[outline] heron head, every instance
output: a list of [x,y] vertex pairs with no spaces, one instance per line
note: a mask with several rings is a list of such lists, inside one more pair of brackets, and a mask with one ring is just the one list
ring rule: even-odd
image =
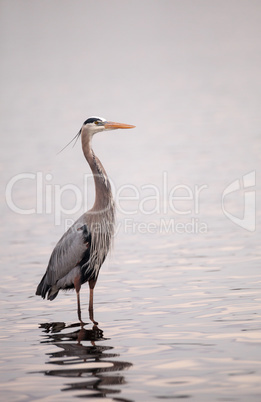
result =
[[82,130],[86,128],[91,135],[98,133],[96,132],[105,131],[119,129],[126,129],[133,128],[136,126],[120,123],[112,122],[100,117],[92,116],[94,117],[90,117],[83,123]]
[[75,144],[76,143],[78,139],[82,134],[82,138],[86,136],[90,138],[95,134],[98,132],[103,131],[119,129],[126,129],[133,128],[136,126],[108,121],[105,119],[100,117],[92,116],[94,117],[89,117],[83,124],[81,128],[77,134],[75,136],[59,153],[63,151],[71,142],[75,140]]

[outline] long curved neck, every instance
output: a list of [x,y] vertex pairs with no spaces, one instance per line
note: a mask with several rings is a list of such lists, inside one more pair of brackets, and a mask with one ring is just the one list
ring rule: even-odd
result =
[[83,134],[85,135],[81,135],[82,145],[83,152],[86,159],[89,164],[92,171],[94,177],[95,187],[95,201],[91,211],[101,212],[111,207],[112,201],[112,196],[111,187],[108,178],[107,174],[102,164],[95,154],[92,148],[91,144],[92,140],[92,136],[87,133]]

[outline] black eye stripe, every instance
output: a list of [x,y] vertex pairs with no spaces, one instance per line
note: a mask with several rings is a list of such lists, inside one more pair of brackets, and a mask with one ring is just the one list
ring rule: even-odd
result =
[[84,126],[86,124],[93,123],[97,122],[95,121],[102,122],[102,120],[97,118],[89,118],[84,122]]

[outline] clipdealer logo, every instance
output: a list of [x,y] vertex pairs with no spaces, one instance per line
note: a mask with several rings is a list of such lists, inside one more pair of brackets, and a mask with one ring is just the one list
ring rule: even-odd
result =
[[[256,184],[256,171],[252,171],[242,176],[242,180],[238,179],[235,180],[224,189],[222,196],[222,210],[225,216],[234,223],[238,226],[243,228],[248,231],[254,232],[256,228],[256,193],[254,187]],[[233,193],[238,192],[242,189],[244,190],[244,196],[243,218],[235,215],[225,207],[225,199]]]
[[[189,186],[184,184],[178,184],[172,187],[170,186],[167,172],[163,172],[160,185],[144,184],[139,187],[131,184],[125,184],[117,188],[115,184],[111,181],[112,192],[118,211],[125,217],[122,226],[125,232],[129,231],[143,233],[183,233],[202,234],[208,231],[208,223],[202,221],[200,215],[200,207],[207,205],[207,191],[209,186],[205,184]],[[90,185],[93,180],[92,174],[83,174],[83,184],[82,189],[71,183],[62,185],[51,183],[53,176],[49,173],[36,172],[38,173],[20,173],[11,178],[7,184],[5,196],[7,205],[13,212],[24,215],[35,214],[53,214],[55,225],[65,224],[66,229],[74,223],[72,219],[64,219],[66,215],[80,214],[90,208],[90,201],[94,188]],[[251,171],[231,183],[223,190],[221,198],[220,212],[232,222],[243,229],[251,232],[255,231],[256,209],[255,189],[256,181],[255,171]],[[26,207],[22,204],[18,194],[24,193],[30,179],[30,186],[36,190],[36,196],[27,199]],[[237,195],[239,202],[236,201],[237,213],[226,200],[229,201],[231,195]],[[243,215],[238,215],[238,207],[242,204],[244,200]],[[68,197],[75,200],[68,208]],[[119,232],[116,224],[116,234]],[[134,216],[142,220],[135,220]]]

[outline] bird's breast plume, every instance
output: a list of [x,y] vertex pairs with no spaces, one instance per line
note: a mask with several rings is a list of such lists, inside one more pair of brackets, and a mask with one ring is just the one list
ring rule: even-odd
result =
[[80,136],[81,132],[81,128],[80,130],[67,145],[64,145],[66,146],[62,148],[57,154],[57,155],[59,154],[66,148],[75,140],[74,145],[73,143],[73,147],[74,147],[77,141]]

